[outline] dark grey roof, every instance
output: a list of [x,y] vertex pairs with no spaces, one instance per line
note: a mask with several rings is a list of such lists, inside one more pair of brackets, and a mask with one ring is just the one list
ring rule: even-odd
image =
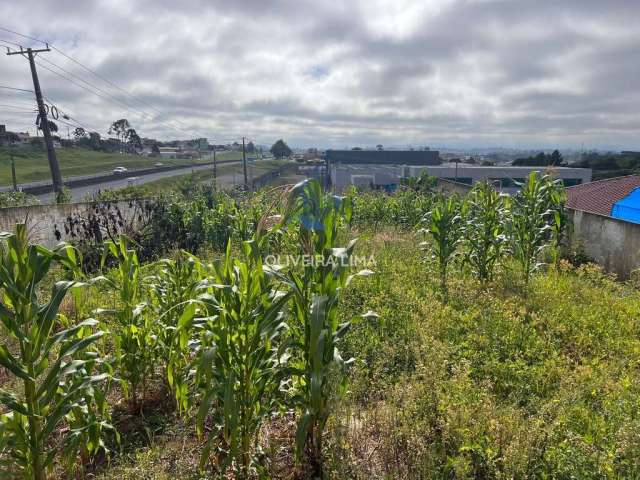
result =
[[422,166],[423,165],[437,165],[441,164],[438,151],[400,151],[386,150],[382,151],[368,150],[326,150],[326,158],[329,163],[358,164],[382,164]]

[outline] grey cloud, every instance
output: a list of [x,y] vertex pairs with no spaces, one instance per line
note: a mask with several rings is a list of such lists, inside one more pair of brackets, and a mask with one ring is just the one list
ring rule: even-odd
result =
[[[143,103],[134,101],[53,51],[45,57],[106,90],[130,107],[101,99],[43,70],[41,74],[45,93],[80,119],[103,130],[115,119],[126,115],[141,133],[165,139],[203,134],[213,139],[248,135],[266,144],[284,135],[292,144],[338,146],[366,143],[421,144],[448,142],[464,144],[495,142],[508,144],[611,145],[636,149],[640,103],[636,80],[640,75],[640,3],[621,0],[445,0],[385,1],[381,0],[325,1],[196,0],[177,3],[167,0],[76,2],[69,0],[54,2],[0,0],[0,25],[49,41],[101,74],[139,96]],[[29,86],[28,68],[23,59],[0,57],[0,85]],[[25,123],[24,115],[12,115],[0,108],[0,121]],[[20,38],[1,32],[0,37],[15,41]]]

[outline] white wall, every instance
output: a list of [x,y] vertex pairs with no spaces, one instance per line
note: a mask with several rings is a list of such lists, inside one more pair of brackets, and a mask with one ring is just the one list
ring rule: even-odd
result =
[[[147,200],[133,200],[129,201],[105,202],[92,202],[51,205],[39,205],[24,207],[13,207],[0,209],[0,231],[13,231],[16,223],[26,223],[30,240],[34,243],[40,243],[50,248],[56,245],[61,241],[71,241],[85,229],[90,228],[98,228],[106,240],[110,234],[116,234],[121,233],[130,234],[134,232],[138,226],[148,218],[151,201]],[[107,217],[109,221],[101,222],[101,218]]]

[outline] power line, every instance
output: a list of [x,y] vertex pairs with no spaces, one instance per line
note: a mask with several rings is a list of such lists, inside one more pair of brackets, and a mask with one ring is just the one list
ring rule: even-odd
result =
[[15,103],[19,103],[23,105],[30,106],[34,105],[34,102],[29,99],[19,95],[14,92],[11,92],[0,90],[0,99],[11,99]]
[[0,89],[4,89],[17,91],[30,93],[34,93],[33,90],[24,89],[20,88],[12,87],[8,86],[0,85]]
[[0,39],[0,43],[1,42],[15,46],[20,46],[20,44],[13,42],[9,40],[4,39]]
[[102,93],[115,101],[116,101],[142,115],[147,115],[147,113],[140,110],[134,109],[129,105],[108,92],[104,90],[92,83],[85,80],[81,77],[65,69],[45,58],[42,59],[57,68],[61,71],[82,82],[92,88]]
[[[48,67],[40,62],[35,62],[41,67],[75,85],[105,100],[111,101],[115,101],[119,103],[125,107],[129,111],[137,111],[131,108],[125,103],[114,97],[110,98],[108,94],[104,94],[98,89],[94,90],[88,87],[77,82],[71,78]],[[87,81],[87,85],[90,85]],[[59,67],[58,68],[65,71]]]
[[4,27],[0,26],[0,30],[17,35],[24,38],[28,39],[45,44],[47,43],[39,39],[25,35],[15,31],[8,29]]
[[22,105],[18,105],[4,104],[0,104],[1,107],[18,109],[31,112],[36,112],[36,110],[35,108],[29,109]]
[[[147,122],[152,121],[171,129],[183,135],[191,136],[190,132],[180,129],[155,118],[155,116],[130,105],[98,87],[52,62],[47,60],[50,64],[73,77],[71,78],[37,61],[36,62],[39,66],[81,88],[107,101],[116,102],[127,109],[127,111],[136,113],[141,116],[143,122]],[[73,78],[75,78],[87,85],[76,82]]]
[[[111,99],[103,94],[77,82],[71,78],[68,77],[46,66],[39,62],[36,62],[40,67],[46,70],[83,89],[88,92],[93,94],[103,99],[109,101],[116,101],[122,104],[129,111],[133,110],[137,112],[143,116],[143,122],[150,121],[146,118],[144,118],[145,114],[138,111],[130,108],[127,104],[117,99]],[[171,126],[166,125],[162,122],[157,122],[170,128]],[[179,132],[182,133],[188,133],[186,132]],[[95,128],[90,130],[96,130]]]
[[[79,61],[63,52],[63,51],[52,45],[51,48],[61,55],[80,66],[82,68],[104,82],[115,88],[137,102],[147,106],[153,110],[158,114],[162,115],[164,113],[158,109],[151,104],[147,102],[132,94],[112,81],[105,77],[99,74]],[[184,125],[178,120],[172,120],[177,123]],[[188,127],[185,125],[186,129]]]
[[[0,26],[0,30],[31,40],[47,45],[52,49],[61,55],[75,63],[90,73],[138,102],[146,105],[154,110],[159,114],[164,114],[162,112],[147,102],[137,97],[118,85],[93,70],[53,45],[40,39],[23,34]],[[160,124],[179,132],[183,134],[189,135],[189,132],[166,123],[167,122],[159,122]],[[47,59],[47,61],[64,71],[99,90],[96,86],[65,70]],[[117,101],[127,106],[128,109],[139,112],[141,111],[132,107],[117,99]],[[202,133],[192,128],[192,131],[202,136]],[[147,111],[141,115],[149,115]],[[177,119],[173,121],[180,123]],[[111,94],[110,96],[116,99]],[[109,95],[106,91],[105,94]]]
[[59,112],[63,118],[63,119],[67,120],[71,120],[76,123],[87,131],[93,131],[98,132],[99,129],[96,129],[86,123],[75,118],[67,111],[62,109],[57,102],[53,102],[52,100],[45,96],[45,100],[51,104],[55,104],[56,108],[58,108]]

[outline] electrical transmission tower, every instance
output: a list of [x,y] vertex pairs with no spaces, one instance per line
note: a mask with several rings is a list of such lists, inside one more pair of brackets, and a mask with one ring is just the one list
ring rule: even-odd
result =
[[21,55],[29,60],[30,67],[31,71],[38,108],[39,126],[43,131],[52,178],[53,189],[56,194],[60,191],[63,185],[61,173],[55,152],[51,135],[51,131],[36,69],[35,58],[38,53],[51,51],[48,45],[43,49],[34,49],[30,48],[24,49],[21,45],[19,51],[13,51],[7,48],[7,55]]

